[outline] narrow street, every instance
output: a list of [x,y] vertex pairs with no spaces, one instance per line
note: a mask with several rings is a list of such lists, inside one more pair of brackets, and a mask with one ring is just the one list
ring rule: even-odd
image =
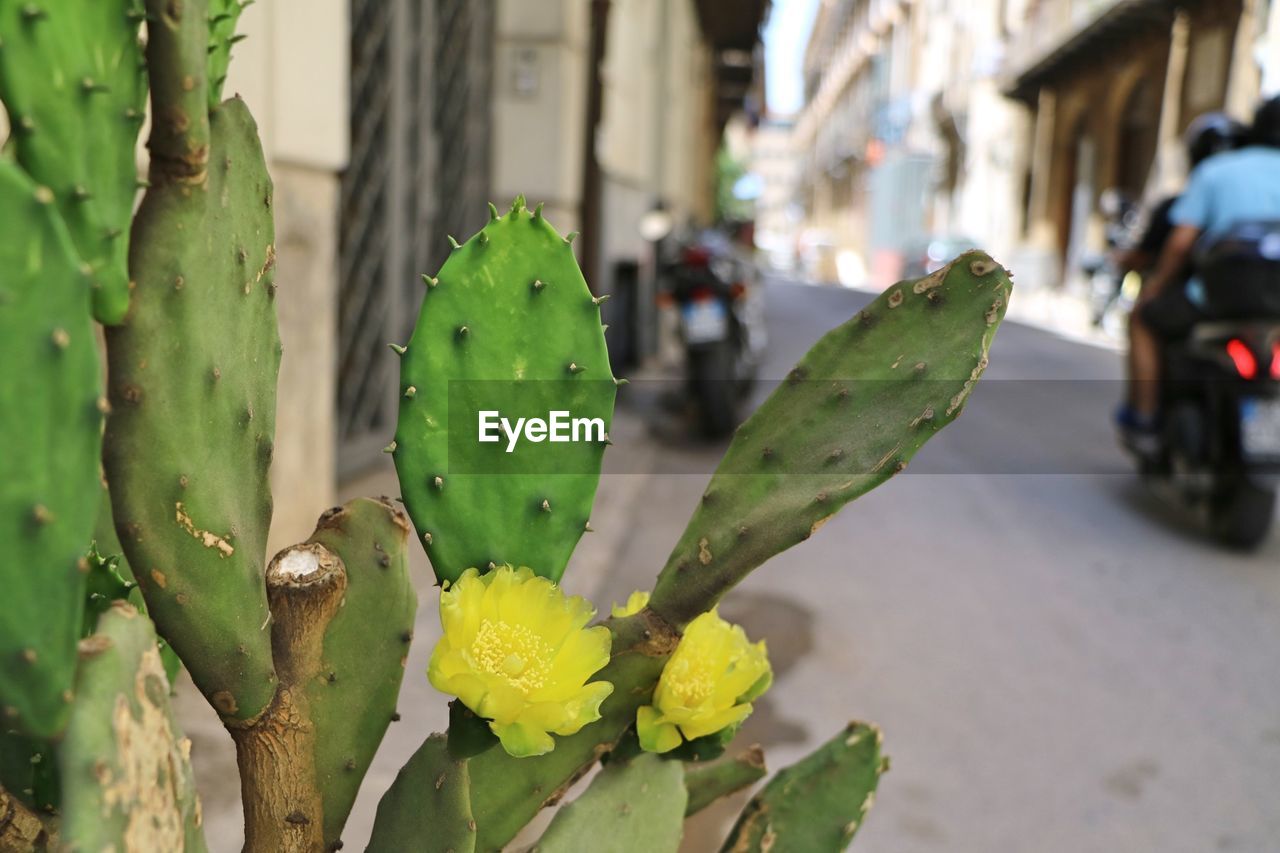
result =
[[[812,539],[757,571],[722,607],[754,637],[768,637],[778,679],[740,736],[739,745],[762,741],[773,768],[796,759],[846,718],[870,719],[882,725],[893,764],[854,848],[865,853],[1036,851],[1044,853],[1275,851],[1280,829],[1273,798],[1280,787],[1280,681],[1275,676],[1275,650],[1280,647],[1280,536],[1252,556],[1225,553],[1200,537],[1191,518],[1165,508],[1142,488],[1115,444],[1109,421],[1121,365],[1115,354],[1007,323],[993,348],[990,368],[961,419],[928,445],[905,474],[845,509]],[[598,601],[618,600],[649,583],[702,492],[707,474],[659,473],[648,481]],[[852,314],[869,297],[846,290],[775,284],[767,290],[771,347],[765,378],[780,378],[818,335]],[[721,449],[685,447],[660,451],[660,471],[710,471]],[[732,808],[690,827],[685,850],[709,850]]]

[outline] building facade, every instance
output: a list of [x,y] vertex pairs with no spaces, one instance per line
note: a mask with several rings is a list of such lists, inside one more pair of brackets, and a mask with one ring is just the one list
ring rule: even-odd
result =
[[1185,176],[1179,136],[1196,114],[1221,108],[1246,119],[1260,94],[1280,88],[1277,4],[1266,0],[838,0],[822,0],[805,58],[806,105],[797,123],[795,140],[804,164],[798,201],[804,212],[804,233],[813,247],[811,272],[821,278],[888,283],[914,267],[918,247],[941,237],[943,245],[981,244],[1019,271],[1020,283],[1054,285],[1071,280],[1084,254],[1103,248],[1102,195],[1108,188],[1145,202],[1178,188]]
[[277,497],[271,547],[298,540],[334,500],[341,482],[387,464],[381,449],[393,436],[398,402],[398,364],[385,344],[408,337],[421,301],[420,274],[438,269],[448,251],[447,234],[463,238],[485,224],[489,200],[501,206],[519,194],[545,204],[546,216],[563,232],[582,231],[574,249],[595,248],[588,281],[599,292],[611,292],[627,274],[630,297],[608,303],[613,340],[628,338],[637,358],[656,347],[651,275],[642,274],[652,250],[639,233],[640,218],[659,205],[680,222],[707,224],[713,212],[715,151],[726,119],[750,98],[758,72],[754,49],[767,0],[275,0],[246,6],[226,91],[243,95],[258,121],[275,186],[280,327],[283,346],[273,478]]

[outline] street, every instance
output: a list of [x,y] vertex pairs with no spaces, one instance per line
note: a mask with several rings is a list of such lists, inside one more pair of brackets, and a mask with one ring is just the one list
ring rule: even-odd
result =
[[[905,473],[848,507],[812,539],[761,568],[723,603],[722,613],[768,643],[776,679],[730,751],[760,742],[774,770],[797,759],[850,718],[881,724],[893,766],[853,847],[861,853],[1034,851],[1040,853],[1275,851],[1280,833],[1280,679],[1275,678],[1275,650],[1280,648],[1280,536],[1252,556],[1226,553],[1207,542],[1187,516],[1164,507],[1139,484],[1114,442],[1108,417],[1118,392],[1118,355],[1007,321],[993,347],[990,367],[961,418],[926,447]],[[568,591],[589,596],[601,609],[652,583],[724,448],[671,437],[671,427],[638,381],[639,391],[620,403],[593,520],[597,533],[582,540],[565,579]],[[378,799],[423,735],[446,725],[445,699],[425,681],[426,662],[438,634],[436,595],[421,549],[412,548],[421,605],[399,705],[404,720],[391,727],[366,780],[344,837],[349,849],[360,849],[368,836]],[[771,283],[767,290],[770,347],[762,379],[780,379],[818,336],[854,313],[870,296],[840,288]],[[194,748],[212,849],[233,851],[242,843],[231,741],[188,683],[179,705]],[[739,795],[689,822],[684,851],[714,850],[746,797]],[[394,477],[384,470],[349,486],[343,495],[395,493]]]

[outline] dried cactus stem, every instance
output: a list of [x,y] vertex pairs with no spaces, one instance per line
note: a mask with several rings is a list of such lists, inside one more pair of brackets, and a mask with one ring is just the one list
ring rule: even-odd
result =
[[8,791],[0,786],[0,851],[20,851],[54,849],[57,844],[52,834],[38,815]]
[[289,853],[320,850],[323,846],[323,808],[315,771],[315,730],[305,689],[309,681],[320,676],[324,631],[342,603],[347,584],[346,569],[340,558],[322,545],[311,543],[290,547],[273,558],[265,574],[272,620],[272,645],[280,683],[273,701],[262,715],[245,726],[228,726],[236,745],[245,814],[245,849],[283,851]]

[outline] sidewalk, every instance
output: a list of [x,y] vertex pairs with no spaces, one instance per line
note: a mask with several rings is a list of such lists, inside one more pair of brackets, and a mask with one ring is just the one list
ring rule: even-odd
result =
[[[447,698],[433,689],[426,678],[427,663],[440,633],[436,609],[438,590],[422,547],[410,543],[410,570],[420,602],[398,706],[402,720],[390,726],[364,781],[344,835],[345,849],[363,849],[371,832],[378,801],[403,764],[429,734],[447,727]],[[606,614],[611,603],[597,598],[609,574],[616,554],[634,530],[631,524],[636,502],[651,477],[658,451],[639,412],[620,401],[609,434],[614,443],[607,453],[591,521],[594,532],[583,535],[565,574],[567,591],[591,599],[601,614]],[[202,803],[205,830],[211,852],[240,851],[243,841],[243,824],[234,747],[228,734],[184,672],[177,687],[176,707],[181,725],[192,741],[192,758]],[[399,495],[398,482],[389,458],[384,466],[340,488],[340,501],[364,495]]]

